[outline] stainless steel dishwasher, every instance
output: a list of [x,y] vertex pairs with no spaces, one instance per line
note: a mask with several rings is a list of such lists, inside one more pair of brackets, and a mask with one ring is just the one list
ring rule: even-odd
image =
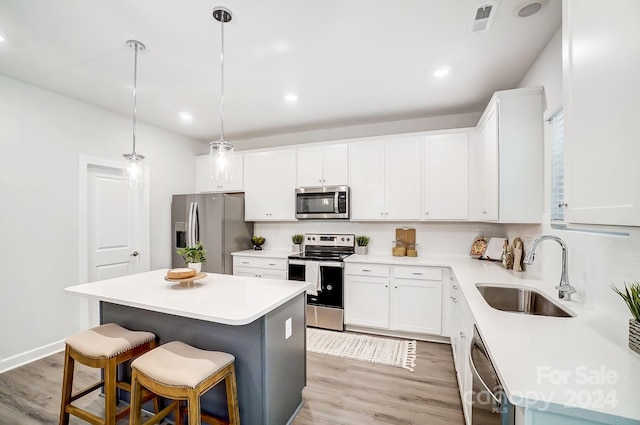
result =
[[507,398],[494,367],[489,357],[488,353],[476,326],[474,326],[474,334],[469,353],[469,358],[471,370],[473,375],[471,425],[514,425],[515,419],[513,406]]

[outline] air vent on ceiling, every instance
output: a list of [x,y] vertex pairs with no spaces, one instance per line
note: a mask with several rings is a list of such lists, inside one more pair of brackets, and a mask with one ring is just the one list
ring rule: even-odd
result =
[[474,12],[474,17],[473,21],[471,25],[470,32],[474,33],[488,31],[490,28],[494,18],[497,8],[499,1],[489,1],[476,6]]

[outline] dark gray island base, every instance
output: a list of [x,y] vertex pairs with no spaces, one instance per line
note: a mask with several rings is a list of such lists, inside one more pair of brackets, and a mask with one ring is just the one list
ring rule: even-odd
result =
[[[306,383],[306,353],[305,294],[304,292],[247,325],[229,325],[179,316],[101,301],[101,323],[116,323],[129,329],[150,331],[158,336],[160,344],[178,340],[202,349],[227,352],[235,356],[241,425],[285,425],[292,419],[302,404],[302,391]],[[218,385],[205,394],[201,400],[202,410],[227,419],[227,412],[224,385]],[[291,317],[292,335],[285,339],[285,322]]]

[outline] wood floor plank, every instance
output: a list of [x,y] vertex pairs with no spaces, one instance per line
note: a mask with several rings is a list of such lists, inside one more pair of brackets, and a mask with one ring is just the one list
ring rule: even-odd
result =
[[[303,391],[304,405],[292,425],[464,425],[450,345],[418,341],[415,372],[400,368],[312,353],[307,354],[307,385]],[[0,375],[0,425],[57,425],[59,408],[63,363],[63,353],[58,353]],[[99,379],[99,371],[76,363],[75,390],[85,387]],[[104,399],[95,392],[74,404],[102,417]],[[84,421],[71,417],[70,425],[82,425]],[[128,417],[120,421],[118,425],[128,425]]]

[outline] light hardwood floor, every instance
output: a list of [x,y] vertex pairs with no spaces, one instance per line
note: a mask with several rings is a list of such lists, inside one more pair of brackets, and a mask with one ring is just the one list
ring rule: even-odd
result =
[[[417,425],[464,424],[450,346],[445,344],[430,343],[418,341],[415,373],[401,368],[373,364],[312,353],[308,353],[307,387],[303,390],[304,406],[292,425]],[[63,363],[63,353],[59,353],[0,375],[0,425],[28,425],[57,424]],[[78,389],[92,382],[100,375],[96,370],[76,364],[76,380]],[[78,401],[78,405],[100,415],[102,411],[103,398],[93,394]],[[85,423],[72,417],[70,424],[79,425]],[[118,423],[127,425],[128,417]]]

